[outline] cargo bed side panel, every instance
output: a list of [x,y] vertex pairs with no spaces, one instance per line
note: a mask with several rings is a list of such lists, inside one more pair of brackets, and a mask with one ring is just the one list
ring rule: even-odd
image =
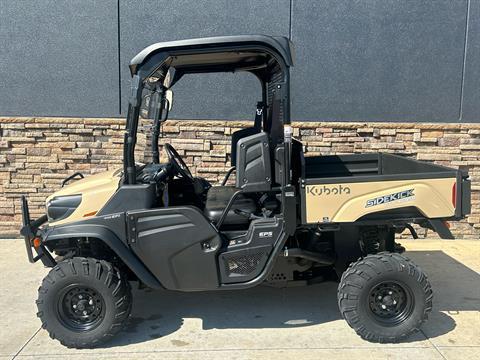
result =
[[406,180],[386,180],[380,176],[378,181],[370,179],[364,182],[358,180],[349,182],[333,183],[326,181],[322,184],[322,179],[309,179],[303,189],[302,218],[303,223],[353,222],[365,216],[379,212],[393,211],[404,208],[414,208],[423,216],[427,218],[447,218],[455,215],[455,210],[452,200],[452,192],[457,179],[452,173],[452,177],[434,178],[425,178]]

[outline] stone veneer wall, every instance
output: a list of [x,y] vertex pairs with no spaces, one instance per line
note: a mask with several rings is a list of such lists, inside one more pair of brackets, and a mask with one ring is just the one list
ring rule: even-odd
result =
[[[17,234],[21,219],[20,198],[22,194],[28,195],[32,218],[43,214],[45,197],[60,187],[61,179],[77,171],[90,174],[122,166],[122,152],[124,119],[42,118],[5,118],[0,118],[0,236]],[[468,170],[472,180],[472,213],[467,220],[452,224],[452,230],[458,238],[478,238],[480,225],[480,124],[365,123],[361,122],[336,123],[332,122],[299,122],[294,124],[294,135],[305,144],[305,155],[362,153],[369,152],[387,152],[407,155],[416,159]],[[230,154],[230,136],[233,131],[252,123],[232,121],[179,121],[171,120],[163,125],[163,141],[172,143],[196,175],[204,177],[213,182],[220,182],[229,166]],[[137,160],[148,158],[148,151],[144,151],[147,139],[143,132],[138,141]],[[427,235],[422,228],[418,235]],[[436,235],[429,231],[428,236]]]

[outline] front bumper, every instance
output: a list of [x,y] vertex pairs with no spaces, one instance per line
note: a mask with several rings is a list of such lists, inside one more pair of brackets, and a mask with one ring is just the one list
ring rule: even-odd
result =
[[[22,196],[21,200],[22,210],[22,226],[20,233],[24,238],[26,247],[27,255],[30,263],[34,263],[40,259],[44,265],[48,267],[54,267],[56,264],[56,262],[48,251],[42,243],[38,246],[34,246],[33,241],[37,235],[40,226],[47,222],[47,215],[43,215],[39,218],[32,221],[30,218],[28,204],[25,196]],[[32,250],[33,248],[37,254],[35,257]]]

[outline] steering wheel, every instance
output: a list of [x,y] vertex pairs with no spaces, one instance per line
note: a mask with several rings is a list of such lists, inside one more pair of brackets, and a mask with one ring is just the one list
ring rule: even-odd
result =
[[171,144],[167,143],[166,142],[164,146],[170,163],[174,168],[177,174],[184,178],[194,182],[194,178],[189,169],[181,157]]

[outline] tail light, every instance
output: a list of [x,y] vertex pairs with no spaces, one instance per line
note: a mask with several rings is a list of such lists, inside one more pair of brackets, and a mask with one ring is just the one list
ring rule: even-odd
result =
[[453,184],[452,191],[452,203],[454,208],[456,208],[456,195],[457,191],[456,186],[457,185],[456,182]]

